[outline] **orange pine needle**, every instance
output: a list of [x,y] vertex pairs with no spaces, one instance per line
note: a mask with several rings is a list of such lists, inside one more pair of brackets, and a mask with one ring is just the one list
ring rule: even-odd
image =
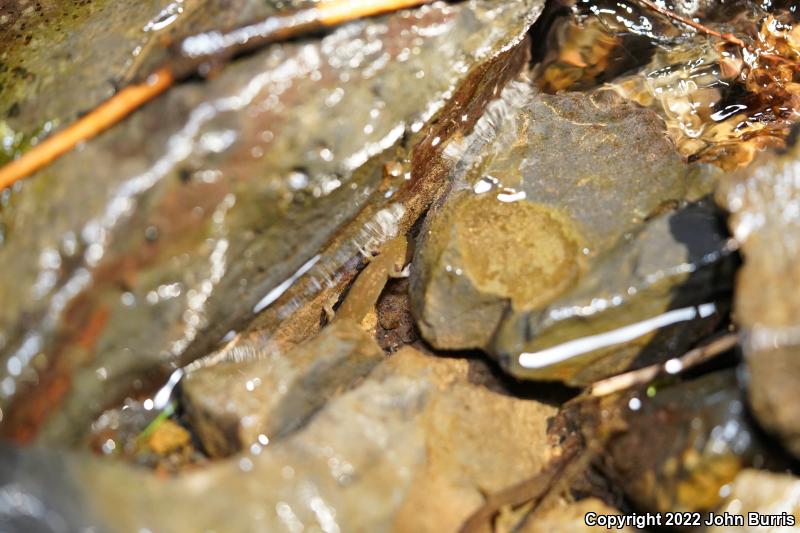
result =
[[[63,130],[58,131],[26,152],[17,159],[0,168],[0,190],[11,186],[18,181],[32,175],[82,142],[92,138],[119,122],[134,111],[163,92],[179,80],[191,75],[201,63],[215,57],[198,57],[191,60],[187,69],[185,64],[173,68],[168,65],[161,68],[147,78],[145,82],[129,86],[122,90]],[[360,18],[372,16],[429,3],[433,0],[333,0],[310,9],[314,22],[300,25],[293,29],[279,25],[280,29],[273,34],[262,35],[243,49],[266,45],[277,40],[323,27],[329,27]],[[235,55],[236,50],[231,50],[230,56]]]
[[0,168],[0,190],[9,187],[19,180],[34,173],[69,151],[81,142],[92,138],[121,120],[139,107],[170,87],[174,81],[171,72],[166,69],[161,69],[149,77],[146,82],[127,87],[66,128],[52,135],[26,152],[22,156]]
[[319,13],[319,19],[322,24],[327,26],[331,26],[359,18],[378,15],[384,13],[417,6],[425,3],[429,3],[432,0],[385,0],[381,1],[371,0],[340,0],[321,4],[315,8]]

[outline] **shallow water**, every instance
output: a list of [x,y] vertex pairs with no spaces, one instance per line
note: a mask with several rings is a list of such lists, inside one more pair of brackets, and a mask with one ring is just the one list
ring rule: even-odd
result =
[[790,3],[786,5],[735,3],[724,6],[699,7],[683,14],[705,22],[716,31],[731,33],[746,42],[743,48],[718,37],[703,34],[633,2],[611,2],[603,0],[581,0],[570,15],[559,20],[549,31],[544,59],[537,72],[537,84],[546,91],[573,90],[602,87],[655,110],[664,118],[669,133],[681,154],[689,159],[710,162],[726,169],[747,165],[758,151],[771,146],[781,146],[791,127],[800,117],[800,30],[797,24],[797,7]]

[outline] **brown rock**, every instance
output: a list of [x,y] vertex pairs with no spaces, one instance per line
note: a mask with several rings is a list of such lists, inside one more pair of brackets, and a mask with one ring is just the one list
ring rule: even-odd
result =
[[[273,45],[225,65],[212,79],[179,84],[106,132],[48,166],[3,201],[0,265],[7,275],[0,279],[0,337],[2,434],[18,442],[77,443],[96,415],[128,395],[147,393],[174,369],[218,349],[222,340],[246,327],[256,314],[275,304],[275,315],[284,319],[321,291],[339,283],[339,274],[360,252],[397,235],[399,220],[425,209],[431,190],[441,186],[423,179],[440,163],[440,144],[470,125],[461,121],[463,114],[478,115],[487,97],[521,66],[527,52],[522,39],[542,8],[539,0],[498,4],[475,0],[454,5],[440,4],[344,25],[323,38]],[[399,161],[415,175],[384,175],[384,164]],[[278,306],[278,301],[302,275],[306,283]],[[361,226],[343,231],[355,219]],[[306,325],[320,317],[312,312]],[[420,159],[425,167],[408,163]]]
[[197,370],[186,377],[183,384],[183,397],[191,422],[207,452],[216,457],[230,455],[260,441],[273,441],[284,436],[301,425],[330,399],[353,386],[372,370],[383,358],[383,352],[370,335],[351,321],[336,321],[311,340],[285,353],[275,352],[260,360],[242,364],[231,362]]
[[[533,400],[523,400],[470,384],[468,360],[432,357],[405,347],[378,367],[361,385],[329,401],[306,425],[280,440],[201,470],[165,480],[126,466],[70,456],[57,468],[40,456],[34,464],[14,455],[0,456],[0,470],[24,468],[14,489],[21,493],[28,491],[60,510],[58,496],[68,494],[75,501],[90,508],[99,525],[112,524],[111,530],[137,530],[141,528],[179,533],[206,528],[235,531],[258,531],[305,527],[344,531],[455,531],[483,502],[482,491],[492,492],[524,480],[542,467],[550,452],[546,436],[547,420],[557,409]],[[50,495],[37,482],[51,473],[59,474],[59,486],[68,485],[72,488]],[[236,501],[236,512],[231,512],[231,500]]]
[[405,347],[391,357],[387,363],[373,374],[373,380],[394,374],[423,377],[433,383],[439,391],[432,393],[418,426],[426,435],[426,463],[415,472],[414,481],[394,522],[396,531],[455,531],[483,502],[483,494],[497,492],[536,473],[546,462],[549,454],[546,438],[546,420],[556,412],[554,407],[499,394],[466,382],[469,371],[467,361],[456,359],[443,359],[427,356]]
[[165,420],[154,430],[147,440],[147,444],[152,451],[159,455],[163,456],[187,446],[191,440],[191,436],[187,430],[172,420]]
[[[715,300],[723,300],[730,285],[728,238],[713,206],[685,204],[711,185],[709,168],[684,164],[664,134],[664,123],[652,112],[605,93],[542,94],[531,88],[524,76],[505,87],[500,99],[491,104],[471,135],[450,145],[445,153],[458,162],[452,176],[453,192],[432,212],[422,232],[412,268],[410,300],[422,336],[437,349],[482,349],[494,356],[507,371],[519,378],[563,381],[576,386],[681,353],[719,320]],[[666,318],[672,328],[648,327],[648,321],[661,322],[663,313],[673,311],[699,320]],[[602,339],[585,343],[588,348],[561,350],[561,345],[596,336]],[[642,149],[630,150],[631,142]]]

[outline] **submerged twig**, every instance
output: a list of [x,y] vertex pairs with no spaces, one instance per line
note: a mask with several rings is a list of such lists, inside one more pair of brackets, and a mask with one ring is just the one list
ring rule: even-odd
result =
[[746,48],[744,41],[730,33],[722,33],[712,29],[700,23],[680,15],[665,7],[660,6],[651,0],[637,0],[642,4],[651,9],[671,19],[691,27],[701,33],[719,38],[730,44],[738,46],[742,48]]
[[212,31],[184,38],[175,49],[177,55],[142,82],[128,86],[66,128],[55,133],[13,161],[0,168],[0,191],[38,171],[82,142],[90,139],[119,122],[128,115],[166,90],[177,82],[209,69],[216,64],[269,44],[303,35],[346,22],[428,3],[433,0],[332,0],[308,9],[275,16],[225,32]]
[[695,348],[678,358],[671,359],[664,363],[648,366],[596,382],[590,389],[589,394],[596,397],[605,396],[638,385],[647,383],[662,373],[675,374],[687,370],[707,361],[731,349],[737,344],[738,334],[732,333],[723,336],[705,345]]

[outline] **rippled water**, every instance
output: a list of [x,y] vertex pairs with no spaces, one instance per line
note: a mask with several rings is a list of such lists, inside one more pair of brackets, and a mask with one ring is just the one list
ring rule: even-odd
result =
[[577,4],[570,15],[555,23],[547,35],[547,51],[538,69],[537,84],[546,91],[577,90],[603,86],[656,111],[665,119],[669,133],[680,152],[690,160],[707,161],[727,169],[748,164],[759,149],[780,145],[800,116],[800,35],[796,4],[766,2],[759,5],[734,2],[725,6],[695,2],[687,9],[689,3],[667,4],[675,13],[703,23],[716,32],[733,34],[746,44],[742,47],[712,35],[706,35],[633,2],[611,2],[604,0],[583,0]]

